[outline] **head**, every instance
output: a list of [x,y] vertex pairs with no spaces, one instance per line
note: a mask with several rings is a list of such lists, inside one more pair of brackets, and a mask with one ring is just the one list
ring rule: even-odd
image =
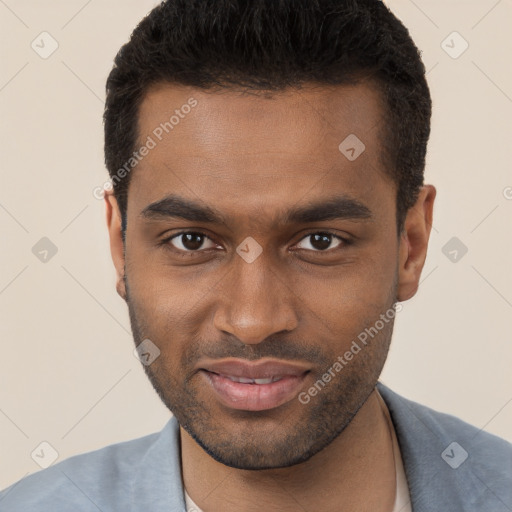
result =
[[[184,429],[215,459],[233,467],[252,469],[286,467],[309,459],[344,431],[374,389],[387,355],[393,329],[396,303],[415,295],[427,251],[435,189],[422,183],[432,104],[420,55],[406,29],[379,0],[188,1],[176,0],[163,2],[142,21],[119,52],[108,80],[105,116],[105,159],[114,187],[106,196],[107,214],[118,292],[127,302],[136,345],[149,338],[161,354],[144,368],[156,391]],[[206,369],[211,362],[232,360],[293,362],[306,370],[294,397],[272,408],[230,407],[214,392]]]

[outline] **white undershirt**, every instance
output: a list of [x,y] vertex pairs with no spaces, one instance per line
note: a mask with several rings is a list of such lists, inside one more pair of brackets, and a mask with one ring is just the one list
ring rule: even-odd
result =
[[[400,451],[396,435],[387,407],[384,407],[384,410],[391,426],[396,473],[397,477],[396,496],[395,503],[392,512],[412,512],[410,496]],[[203,512],[193,501],[184,488],[186,508],[187,512]],[[378,396],[383,404],[386,405],[377,389],[376,391]]]

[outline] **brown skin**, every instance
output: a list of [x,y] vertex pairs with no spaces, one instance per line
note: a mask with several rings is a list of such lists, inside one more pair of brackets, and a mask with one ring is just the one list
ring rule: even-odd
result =
[[[132,171],[128,198],[126,244],[124,253],[118,206],[112,194],[106,194],[107,219],[119,294],[127,301],[136,345],[147,337],[160,348],[161,356],[145,369],[155,389],[180,423],[183,478],[188,493],[205,512],[323,510],[370,511],[390,511],[395,499],[395,472],[389,431],[375,389],[391,340],[393,322],[388,323],[307,405],[296,399],[273,409],[264,411],[235,411],[220,404],[198,368],[201,357],[259,359],[270,358],[299,362],[311,369],[301,391],[307,391],[366,328],[370,327],[397,301],[406,301],[416,293],[427,250],[436,191],[432,185],[423,186],[415,206],[409,210],[401,237],[396,232],[396,184],[383,172],[377,128],[383,112],[377,90],[371,86],[309,87],[272,94],[242,94],[233,90],[209,91],[163,84],[151,88],[141,106],[139,123],[140,143],[192,96],[199,103]],[[325,199],[341,194],[357,199],[372,211],[371,219],[339,219],[301,224],[283,224],[284,214],[290,208]],[[176,218],[144,219],[142,209],[172,193],[208,206],[224,215],[225,223],[194,222]],[[366,144],[366,150],[352,163],[341,154],[337,145],[352,132]],[[264,250],[254,262],[246,263],[235,250],[250,235]],[[354,241],[350,246],[328,237],[325,249],[308,235],[328,231]],[[181,230],[207,233],[195,247],[181,237],[158,244]]]

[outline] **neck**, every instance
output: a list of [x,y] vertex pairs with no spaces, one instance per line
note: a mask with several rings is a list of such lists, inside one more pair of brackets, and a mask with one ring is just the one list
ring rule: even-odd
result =
[[396,480],[392,440],[382,400],[375,389],[348,426],[332,443],[305,462],[291,467],[256,471],[242,470],[226,466],[214,460],[180,427],[182,470],[185,487],[192,500],[205,512],[259,511],[263,508],[270,512],[290,512],[298,509],[330,511],[370,511],[375,512],[392,510],[395,500]]

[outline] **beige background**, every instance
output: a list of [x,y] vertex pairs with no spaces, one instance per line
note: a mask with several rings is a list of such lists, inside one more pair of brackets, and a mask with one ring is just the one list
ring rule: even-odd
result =
[[[102,202],[93,197],[92,190],[106,180],[103,158],[102,116],[105,80],[114,56],[140,18],[157,3],[149,0],[74,0],[70,1],[0,0],[2,63],[0,81],[1,156],[0,221],[2,240],[0,268],[1,353],[0,362],[0,489],[41,467],[30,456],[44,440],[57,450],[59,459],[159,430],[170,416],[148,383],[138,360],[134,357],[126,306],[115,293],[113,268],[108,249]],[[403,20],[423,53],[434,103],[433,122],[426,177],[438,190],[434,227],[420,291],[398,314],[391,352],[381,380],[402,395],[453,415],[512,441],[512,348],[510,331],[512,314],[512,149],[511,0],[387,0],[391,8]],[[441,44],[454,30],[470,44],[466,52],[456,59],[448,56]],[[53,54],[44,60],[30,46],[46,30],[60,45]],[[41,237],[48,237],[59,251],[44,264],[31,251]],[[454,264],[441,250],[454,235],[468,248],[468,252]],[[463,41],[451,36],[446,43],[458,51]]]

